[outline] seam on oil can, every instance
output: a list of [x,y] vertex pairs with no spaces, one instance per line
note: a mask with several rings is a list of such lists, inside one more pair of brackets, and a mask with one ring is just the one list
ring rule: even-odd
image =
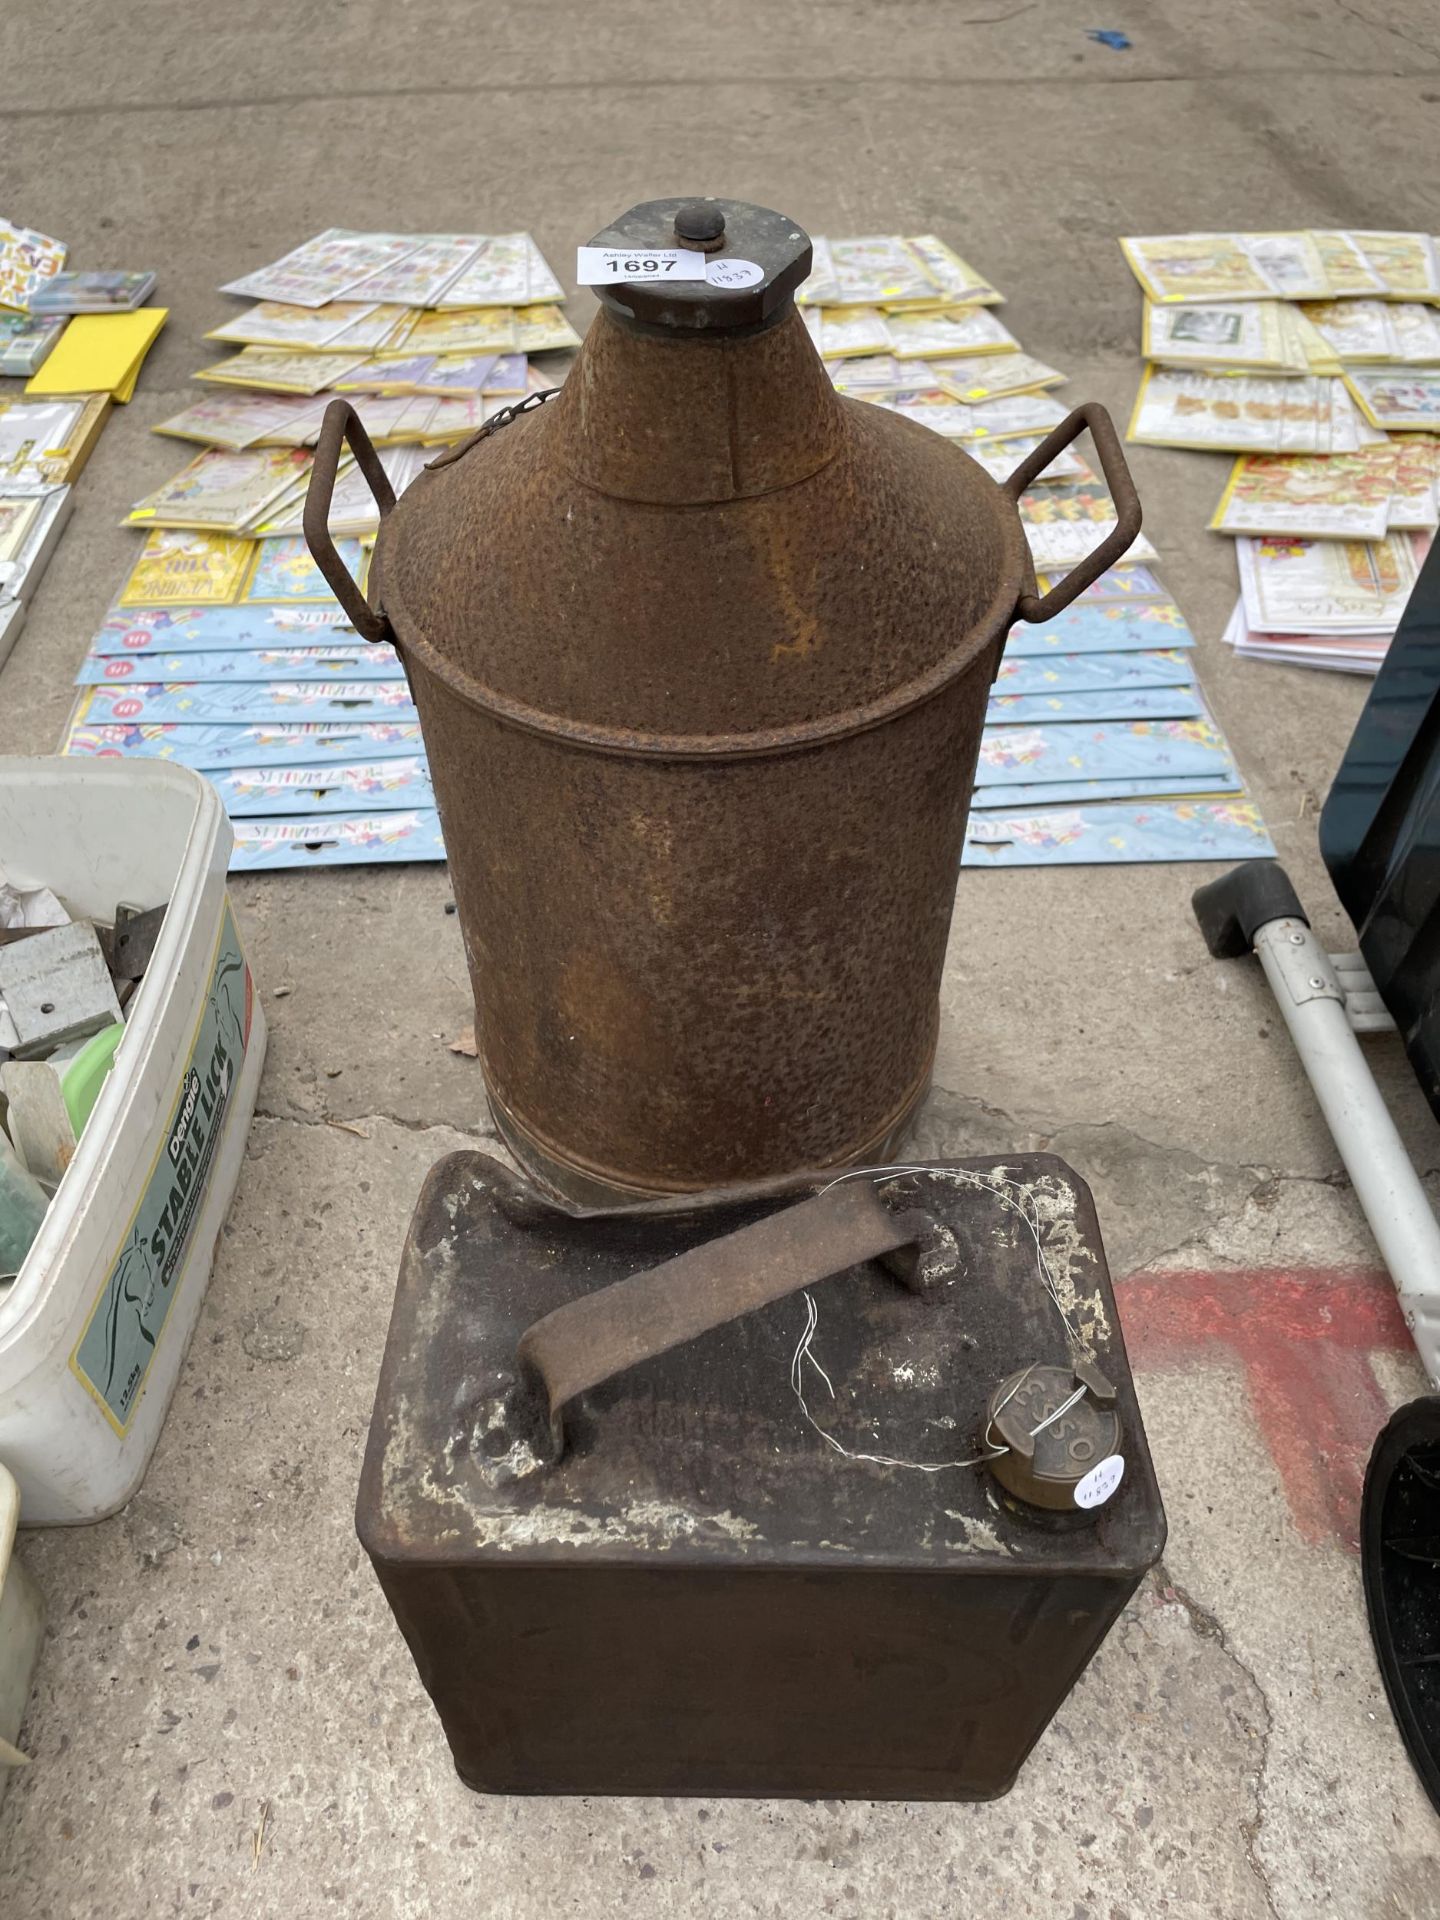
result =
[[[626,505],[671,513],[704,512],[732,505],[740,506],[795,490],[826,471],[851,450],[847,442],[837,446],[834,452],[801,475],[752,492],[739,492],[736,435],[737,413],[732,401],[730,412],[729,444],[732,490],[726,498],[690,501],[652,500],[603,488],[576,472],[560,454],[555,456],[554,465],[574,486],[605,499],[620,500]],[[447,455],[426,464],[421,475],[444,470],[447,465],[457,464],[461,456],[470,454],[493,435],[489,430],[494,423],[490,422]],[[858,408],[866,404],[837,395],[841,409]],[[563,394],[564,387],[547,390],[546,397]],[[511,425],[522,416],[519,412],[505,425]],[[544,411],[533,407],[530,412]]]
[[[653,1184],[635,1186],[615,1169],[602,1167],[560,1150],[545,1135],[517,1115],[507,1096],[497,1090],[487,1069],[486,1089],[503,1138],[507,1127],[556,1166],[612,1188],[616,1193],[631,1192],[640,1200],[663,1195],[682,1196],[713,1192],[713,1184],[664,1186]],[[923,1099],[932,1079],[938,1029],[937,1009],[937,1034],[932,1036],[924,1067],[892,1110],[863,1140],[841,1149],[832,1166],[846,1165],[872,1159],[907,1121]],[[808,1170],[796,1170],[796,1178]]]
[[[854,449],[847,443],[836,448],[835,452],[805,473],[770,487],[747,493],[733,492],[728,498],[692,501],[652,500],[626,493],[618,494],[597,485],[580,474],[561,456],[557,455],[554,463],[557,470],[576,487],[604,499],[621,500],[625,505],[674,514],[711,511],[729,506],[741,506],[787,493],[807,484],[834,465]],[[838,405],[845,412],[863,412],[870,404],[837,394]],[[733,434],[733,409],[730,455],[732,479],[738,470]],[[431,462],[422,472],[438,470],[438,463]],[[964,448],[954,444],[950,450],[964,455]],[[928,433],[929,429],[914,427],[915,432]],[[482,443],[473,436],[471,446]],[[375,576],[372,562],[371,586]],[[902,422],[908,429],[915,423]],[[551,391],[564,394],[562,388]]]
[[[623,758],[716,761],[753,759],[809,749],[876,729],[927,703],[973,666],[979,655],[1014,624],[1018,584],[1008,606],[1002,589],[986,618],[966,633],[963,642],[922,675],[857,708],[813,720],[747,734],[687,735],[642,734],[618,727],[570,721],[494,692],[438,653],[427,640],[396,630],[396,645],[403,659],[416,661],[460,699],[517,729],[560,741],[574,748]],[[394,626],[397,614],[407,629],[418,627],[399,594],[391,590],[383,610]]]
[[690,501],[649,500],[628,494],[618,494],[599,486],[576,473],[562,460],[556,460],[557,469],[577,487],[604,499],[621,501],[626,506],[673,514],[710,512],[732,506],[742,507],[792,491],[807,484],[835,464],[846,451],[842,448],[808,472],[796,478],[750,493],[734,493],[726,498]]

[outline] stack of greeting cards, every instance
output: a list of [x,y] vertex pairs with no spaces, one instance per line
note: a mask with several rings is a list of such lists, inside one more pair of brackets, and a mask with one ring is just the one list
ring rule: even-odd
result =
[[[54,471],[62,463],[69,475],[81,466],[100,423],[98,416],[85,427],[82,445],[77,434],[78,416],[16,412],[9,391],[0,378],[0,665],[8,658],[24,622],[27,604],[69,510],[69,489]],[[0,215],[0,376],[29,376],[43,364],[64,329],[64,320],[37,319],[29,311],[30,300],[64,267],[65,245]]]
[[1358,230],[1166,235],[1127,239],[1120,244],[1145,294],[1143,342],[1147,366],[1129,428],[1132,441],[1227,452],[1238,455],[1210,526],[1236,540],[1242,591],[1225,636],[1242,655],[1274,662],[1373,673],[1382,659],[1426,543],[1440,521],[1440,241],[1425,233]]
[[559,308],[565,292],[529,233],[403,235],[331,229],[221,289],[251,302],[207,336],[234,350],[196,372],[206,391],[155,431],[228,451],[314,446],[329,401],[341,394],[354,405],[373,441],[382,447],[439,448],[457,442],[504,408],[562,379],[564,367],[531,367],[530,356],[573,351],[580,338]]
[[[208,337],[235,350],[197,372],[197,398],[155,430],[189,444],[185,466],[130,508],[124,523],[144,532],[143,545],[77,676],[79,694],[62,749],[71,754],[168,757],[202,771],[222,793],[235,830],[232,870],[445,858],[417,716],[394,648],[360,642],[309,555],[301,525],[313,448],[328,404],[343,394],[367,426],[397,497],[431,458],[528,394],[560,384],[566,366],[532,367],[529,356],[578,347],[579,338],[559,308],[564,292],[530,235],[372,234],[333,230],[222,289],[248,301]],[[342,559],[363,588],[379,509],[350,456],[341,460],[328,521]]]
[[1373,539],[1311,538],[1273,534],[1236,539],[1242,591],[1224,637],[1240,655],[1277,663],[1370,674],[1376,673],[1402,616],[1428,546],[1429,536],[1395,531]]
[[[1056,865],[1240,859],[1273,855],[1274,848],[1195,678],[1193,635],[1149,567],[1129,564],[1113,568],[1052,621],[1012,629],[994,686],[982,740],[963,864],[970,866]],[[1054,584],[1053,576],[1040,575],[1041,592]]]
[[107,394],[121,402],[130,399],[143,360],[168,315],[165,309],[140,306],[155,284],[156,273],[65,272],[65,244],[0,216],[0,374],[30,377],[26,392],[40,396]]
[[[808,329],[841,394],[878,405],[958,442],[999,481],[1008,477],[1070,411],[1052,392],[1066,381],[1062,372],[1026,351],[993,311],[1003,298],[991,282],[936,235],[815,238],[813,271],[797,295]],[[1102,481],[1079,455],[1069,449],[1054,460],[1023,498],[1020,509],[1037,567],[1058,571],[1072,567],[1117,524],[1114,504]],[[1154,548],[1142,537],[1130,551],[1131,560],[1155,559]]]
[[[394,649],[362,643],[348,626],[298,534],[265,536],[215,529],[261,512],[268,482],[192,494],[176,486],[163,503],[154,495],[140,509],[155,516],[132,571],[76,674],[81,693],[62,750],[74,754],[127,754],[176,760],[204,772],[221,793],[235,828],[234,869],[390,859],[442,859],[443,854],[415,711]],[[359,538],[340,536],[336,549],[363,587],[368,555]]]
[[13,647],[30,601],[71,512],[71,483],[89,457],[113,400],[128,401],[145,357],[165,320],[165,310],[140,307],[155,283],[155,274],[66,273],[66,245],[0,215],[0,664]]
[[[1193,641],[1182,615],[1144,562],[1157,556],[1145,539],[1064,613],[1040,626],[1017,625],[1010,635],[989,705],[963,861],[972,867],[1246,858],[1273,851],[1223,738],[1195,682]],[[1065,375],[1026,350],[993,310],[1003,301],[993,284],[936,235],[816,239],[813,271],[798,296],[807,327],[840,393],[889,410],[958,444],[999,482],[1007,478],[1070,411],[1054,394]],[[1103,480],[1073,447],[1058,455],[1020,498],[1021,516],[1043,590],[1084,559],[1116,526],[1116,508]],[[1255,335],[1257,353],[1271,335]]]
[[71,484],[87,460],[102,427],[110,403],[105,395],[85,395],[56,400],[31,399],[0,389],[0,665],[7,658],[18,636],[33,596],[71,512]]

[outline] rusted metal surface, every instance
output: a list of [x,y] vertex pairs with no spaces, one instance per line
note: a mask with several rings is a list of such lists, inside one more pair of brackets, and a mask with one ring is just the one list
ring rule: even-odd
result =
[[[557,1457],[563,1446],[562,1409],[582,1394],[642,1362],[867,1259],[889,1256],[886,1263],[914,1291],[931,1291],[954,1272],[954,1241],[920,1210],[893,1211],[874,1184],[862,1182],[844,1184],[664,1261],[660,1265],[570,1302],[535,1321],[522,1336],[516,1353],[523,1382],[537,1389],[548,1453]],[[527,1405],[516,1411],[532,1434],[542,1428]]]
[[[881,409],[838,397],[787,295],[763,325],[726,330],[728,292],[711,288],[702,329],[675,334],[601,311],[563,391],[544,408],[421,475],[381,524],[370,588],[402,657],[420,712],[477,1003],[477,1035],[491,1104],[508,1143],[535,1176],[577,1203],[698,1190],[876,1156],[901,1132],[929,1084],[946,938],[986,700],[1007,629],[1036,584],[1014,501],[956,446]],[[809,246],[796,229],[766,266],[780,285]],[[755,211],[724,202],[727,251]],[[648,237],[673,245],[673,200],[664,227]],[[617,222],[636,244],[644,220]]]
[[355,630],[369,643],[391,639],[388,623],[380,609],[371,607],[338,552],[328,530],[328,517],[342,446],[348,443],[377,504],[382,524],[396,502],[389,478],[350,402],[334,400],[327,406],[318,440],[302,517],[303,529],[309,551]]
[[[819,1319],[812,1351],[835,1391],[808,1375],[815,1418],[845,1448],[941,1466],[931,1473],[842,1456],[805,1420],[790,1379],[808,1308],[800,1296],[773,1299],[581,1389],[566,1407],[567,1447],[553,1460],[526,1459],[505,1415],[524,1382],[517,1350],[533,1323],[714,1243],[714,1236],[805,1214],[792,1193],[677,1214],[673,1201],[582,1222],[551,1206],[482,1154],[445,1159],[430,1173],[407,1239],[360,1490],[358,1528],[468,1784],[503,1792],[783,1794],[946,1799],[1001,1793],[1163,1545],[1164,1522],[1088,1190],[1062,1162],[1046,1154],[945,1163],[884,1182],[885,1206],[935,1221],[954,1251],[919,1296],[870,1260],[808,1285]],[[993,1383],[1034,1362],[1102,1371],[1124,1424],[1125,1477],[1109,1504],[1068,1519],[1013,1503],[972,1458]],[[1037,1274],[1037,1235],[1074,1340]]]

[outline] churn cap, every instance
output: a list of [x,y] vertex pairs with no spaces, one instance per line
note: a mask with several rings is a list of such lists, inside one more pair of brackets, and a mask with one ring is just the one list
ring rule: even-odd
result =
[[705,253],[709,278],[670,281],[646,278],[603,285],[595,289],[603,307],[624,326],[668,334],[730,334],[763,330],[781,319],[811,268],[812,246],[808,234],[785,214],[747,203],[703,196],[677,196],[636,205],[592,239],[591,247],[683,249]]

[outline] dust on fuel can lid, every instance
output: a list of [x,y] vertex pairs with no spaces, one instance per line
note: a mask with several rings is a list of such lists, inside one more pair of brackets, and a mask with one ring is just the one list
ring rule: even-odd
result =
[[813,248],[808,234],[787,215],[756,205],[710,197],[678,196],[636,205],[591,240],[590,248],[685,250],[704,254],[706,278],[673,279],[663,275],[638,275],[594,287],[603,307],[622,325],[665,334],[727,334],[762,331],[782,319],[811,268]]

